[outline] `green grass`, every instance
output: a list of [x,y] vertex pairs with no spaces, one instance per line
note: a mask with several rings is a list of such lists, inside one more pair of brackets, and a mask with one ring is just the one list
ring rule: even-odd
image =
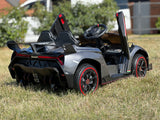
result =
[[153,119],[156,120],[160,119],[160,59],[160,55],[159,51],[160,47],[160,35],[153,36],[147,35],[143,36],[129,36],[130,39],[129,42],[133,42],[143,47],[148,51],[150,58],[150,62],[153,63],[153,70],[147,73],[147,76],[144,78],[136,78],[132,76],[127,78],[125,78],[99,88],[93,95],[84,96],[74,91],[61,92],[58,96],[56,93],[50,93],[46,90],[41,90],[33,87],[24,88],[16,85],[15,81],[11,78],[7,68],[10,61],[11,51],[6,48],[0,48],[0,103],[0,120],[57,120],[61,119],[66,120],[74,119],[79,120],[89,119],[96,120],[102,119],[103,120],[109,119],[114,120],[124,119],[131,120],[149,120]]

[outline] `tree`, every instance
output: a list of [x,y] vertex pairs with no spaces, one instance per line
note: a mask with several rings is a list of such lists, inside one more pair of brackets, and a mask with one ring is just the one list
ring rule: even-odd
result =
[[16,8],[12,8],[12,10],[11,8],[9,14],[6,15],[1,18],[0,29],[0,47],[5,46],[6,42],[10,40],[13,40],[19,42],[23,42],[23,39],[27,30],[28,23],[24,20],[22,19],[25,14],[25,11],[21,9]]
[[159,17],[157,23],[156,21],[156,26],[160,31],[160,17]]
[[[53,12],[51,12],[51,13],[41,9],[41,5],[39,4],[36,5],[35,10],[34,16],[38,17],[39,21],[40,21],[41,25],[38,29],[35,29],[35,33],[39,33],[44,30],[49,30],[52,25],[58,14],[60,13],[64,14],[66,18],[68,21],[69,26],[73,34],[75,34],[79,35],[85,32],[83,31],[89,27],[89,26],[97,24],[102,23],[107,25],[109,21],[113,21],[114,19],[114,15],[116,11],[117,7],[116,2],[113,0],[104,0],[103,3],[96,5],[90,5],[86,6],[79,3],[78,3],[73,7],[71,7],[71,3],[68,1],[64,1],[66,0],[59,2],[58,1],[57,5],[53,5]],[[111,26],[108,27],[111,28]]]

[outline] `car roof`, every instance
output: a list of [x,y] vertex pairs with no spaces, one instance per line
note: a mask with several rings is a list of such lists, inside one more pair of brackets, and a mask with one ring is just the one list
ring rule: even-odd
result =
[[43,0],[27,0],[27,1],[20,5],[20,7],[22,7],[26,6],[26,5],[31,3],[41,1],[45,1]]

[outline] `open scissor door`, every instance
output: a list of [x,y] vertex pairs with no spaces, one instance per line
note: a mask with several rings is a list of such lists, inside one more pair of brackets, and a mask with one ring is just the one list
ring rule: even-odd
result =
[[128,38],[126,30],[125,18],[123,12],[118,12],[117,14],[116,12],[117,23],[118,21],[118,26],[119,28],[118,29],[121,41],[122,48],[122,52],[123,51],[125,56],[129,59],[130,57],[129,49],[128,44],[127,42]]

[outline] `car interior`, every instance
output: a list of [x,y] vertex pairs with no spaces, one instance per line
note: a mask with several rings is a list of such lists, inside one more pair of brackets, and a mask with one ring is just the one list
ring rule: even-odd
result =
[[[118,33],[107,33],[107,28],[104,24],[92,26],[88,29],[85,31],[84,35],[80,35],[78,39],[75,38],[72,34],[70,30],[64,15],[63,14],[59,14],[59,15],[52,26],[50,30],[44,31],[42,31],[39,38],[37,42],[50,42],[53,44],[54,42],[57,47],[62,47],[66,44],[70,44],[72,45],[74,44],[78,46],[85,47],[96,47],[100,49],[106,61],[106,64],[112,65],[117,64],[121,64],[122,62],[122,50],[121,41],[120,37]],[[88,36],[92,36],[88,40]],[[85,37],[87,33],[87,37]],[[88,33],[85,32],[87,31]],[[92,37],[95,36],[97,37]],[[103,28],[100,28],[101,27]]]

